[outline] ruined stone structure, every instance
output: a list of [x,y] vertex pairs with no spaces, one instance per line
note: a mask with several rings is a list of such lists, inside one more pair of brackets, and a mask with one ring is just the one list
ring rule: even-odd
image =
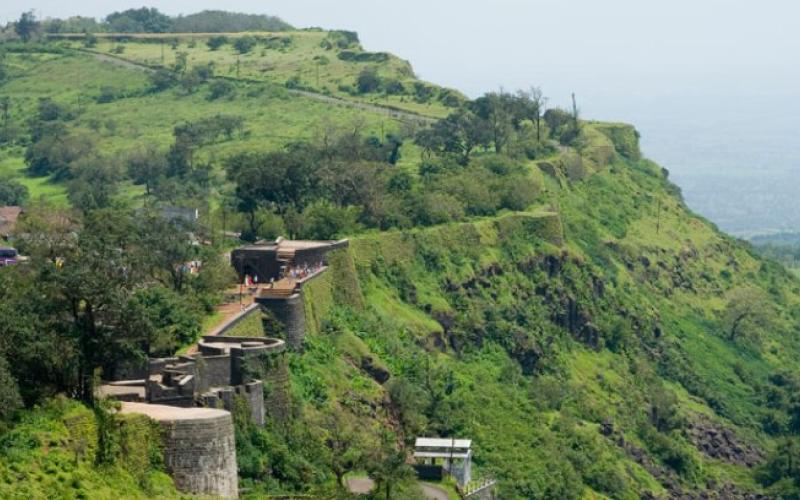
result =
[[[283,394],[287,391],[287,378],[284,358],[285,342],[279,339],[207,336],[198,344],[199,352],[192,356],[150,359],[146,380],[141,380],[113,382],[103,387],[103,392],[122,401],[141,402],[187,408],[197,407],[222,408],[232,412],[237,397],[246,399],[251,412],[252,421],[258,425],[264,425],[267,413],[263,378],[267,378],[268,392],[275,402],[285,406]],[[271,410],[273,415],[282,415],[287,412],[283,407]]]
[[[149,359],[146,366],[117,367],[112,373],[134,379],[111,382],[101,386],[100,393],[123,401],[123,413],[143,413],[162,425],[166,467],[179,490],[188,493],[236,498],[238,483],[232,415],[238,401],[246,400],[252,422],[263,426],[269,418],[284,422],[289,416],[289,376],[285,352],[286,344],[296,349],[301,347],[306,330],[306,318],[302,289],[303,285],[326,270],[328,251],[347,246],[347,240],[331,242],[290,241],[280,240],[270,244],[252,245],[233,251],[232,262],[241,276],[258,276],[261,284],[272,282],[271,286],[262,288],[253,305],[200,341],[195,354],[167,358]],[[264,313],[265,334],[282,338],[224,336],[226,332],[249,315]]]
[[127,402],[122,404],[121,413],[134,413],[143,414],[159,423],[162,429],[162,443],[164,451],[165,468],[172,477],[178,490],[188,493],[228,498],[238,498],[238,479],[233,421],[230,413],[222,410],[203,408],[179,408],[168,406]]

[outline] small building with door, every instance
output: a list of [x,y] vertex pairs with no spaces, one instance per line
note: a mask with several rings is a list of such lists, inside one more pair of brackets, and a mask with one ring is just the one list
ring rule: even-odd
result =
[[420,479],[436,481],[442,479],[445,472],[454,478],[459,486],[463,488],[472,481],[471,466],[472,451],[471,446],[471,440],[467,439],[445,438],[434,438],[418,437],[415,442],[414,452],[415,468]]
[[283,277],[285,272],[293,268],[314,267],[321,265],[327,265],[327,253],[334,250],[348,246],[348,240],[328,241],[288,240],[279,237],[275,241],[269,242],[264,241],[240,247],[231,252],[231,263],[238,275],[240,283],[246,276],[257,277],[258,283],[266,283],[273,279],[277,280]]

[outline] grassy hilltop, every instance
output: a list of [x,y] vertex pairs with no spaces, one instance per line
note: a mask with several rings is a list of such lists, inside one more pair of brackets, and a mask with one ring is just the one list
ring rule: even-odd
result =
[[[581,121],[562,110],[554,110],[540,126],[528,115],[488,134],[474,127],[486,101],[467,102],[459,93],[416,80],[409,64],[393,56],[365,53],[349,33],[310,30],[229,34],[103,34],[59,37],[42,43],[0,45],[5,77],[0,83],[0,95],[11,98],[0,156],[0,173],[28,187],[33,208],[43,199],[53,211],[79,207],[82,162],[49,156],[45,174],[31,175],[32,154],[52,135],[71,147],[87,143],[103,165],[138,165],[129,158],[147,145],[159,150],[146,160],[180,163],[185,130],[221,115],[236,125],[192,144],[189,171],[164,177],[148,195],[149,183],[123,171],[114,180],[119,185],[103,209],[131,210],[158,200],[201,205],[204,229],[213,238],[228,210],[228,226],[257,237],[292,228],[301,235],[350,237],[350,247],[331,255],[331,270],[307,286],[305,297],[310,332],[303,352],[290,355],[293,422],[257,430],[237,416],[237,451],[241,481],[251,495],[298,493],[347,497],[335,486],[337,472],[363,473],[420,434],[473,438],[477,474],[498,478],[501,498],[697,498],[712,491],[726,498],[797,495],[800,421],[797,329],[800,281],[775,262],[768,261],[687,209],[666,171],[641,156],[636,130],[630,125]],[[35,379],[25,379],[12,361],[22,347],[0,340],[0,380],[19,385],[29,407],[0,424],[0,497],[112,495],[178,497],[161,471],[160,451],[147,446],[151,430],[139,421],[108,429],[101,413],[43,392],[42,401],[29,401]],[[30,291],[31,280],[0,275],[0,332],[8,339],[44,339],[61,319],[36,322],[42,332],[33,333],[16,315],[33,320],[52,311],[34,308],[7,283]],[[315,166],[306,171],[324,186],[296,203],[272,197],[281,187],[247,190],[277,168],[298,168],[299,158]],[[102,211],[87,204],[75,218],[89,226]],[[69,386],[58,373],[39,385],[64,393]],[[415,498],[414,485],[398,477],[397,498]],[[335,437],[347,436],[349,448],[341,457],[330,446]],[[236,49],[236,39],[253,38],[248,50]],[[346,147],[326,149],[332,137]],[[249,335],[259,325],[243,323]],[[190,291],[181,300],[197,300]]]

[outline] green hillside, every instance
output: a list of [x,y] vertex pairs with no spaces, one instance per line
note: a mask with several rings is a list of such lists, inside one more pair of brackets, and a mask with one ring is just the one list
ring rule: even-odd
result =
[[[575,112],[538,107],[535,95],[494,93],[468,102],[460,94],[416,80],[408,63],[390,55],[367,54],[349,33],[310,30],[226,35],[225,43],[212,49],[209,34],[98,34],[93,42],[65,35],[49,41],[1,44],[0,98],[9,97],[0,152],[0,175],[26,185],[30,196],[21,247],[32,255],[31,265],[0,270],[0,497],[178,497],[164,473],[152,429],[138,420],[117,422],[90,395],[106,353],[148,341],[138,355],[171,354],[195,341],[203,316],[210,314],[229,278],[217,267],[185,284],[174,282],[174,269],[197,251],[140,208],[161,202],[202,207],[198,238],[212,242],[203,258],[212,263],[233,244],[220,229],[234,229],[250,240],[290,232],[299,237],[350,238],[350,246],[331,255],[330,269],[303,290],[310,332],[303,351],[289,355],[292,419],[260,429],[235,414],[240,481],[246,498],[294,494],[347,499],[338,481],[343,473],[378,477],[380,487],[397,482],[392,498],[417,498],[420,492],[401,467],[410,442],[421,434],[472,438],[476,476],[497,478],[500,498],[747,498],[800,496],[800,389],[798,323],[800,280],[688,210],[666,171],[643,157],[632,125],[582,121]],[[239,55],[234,43],[252,36],[254,45]],[[238,335],[253,335],[258,322],[242,322]],[[66,255],[64,270],[53,268]]]

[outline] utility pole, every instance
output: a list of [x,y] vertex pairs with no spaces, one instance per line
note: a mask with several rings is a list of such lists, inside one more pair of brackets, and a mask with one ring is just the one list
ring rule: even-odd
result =
[[240,56],[241,55],[237,54],[236,67],[236,75],[237,79],[239,79],[240,73]]
[[163,67],[165,57],[164,54],[164,42],[162,38],[160,45],[161,53],[161,61]]

